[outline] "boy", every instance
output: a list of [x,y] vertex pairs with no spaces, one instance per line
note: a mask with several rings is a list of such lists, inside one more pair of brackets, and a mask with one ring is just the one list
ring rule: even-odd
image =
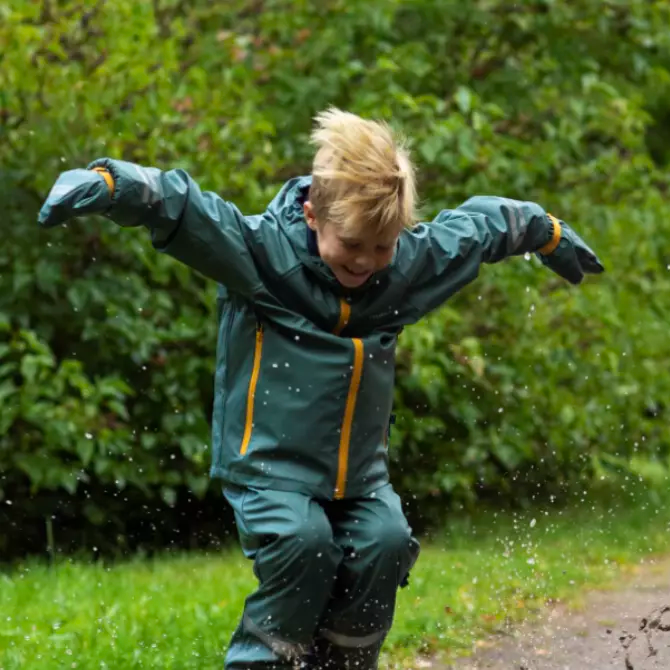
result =
[[290,668],[298,662],[309,668],[377,668],[379,651],[392,623],[398,587],[404,586],[420,550],[389,481],[386,440],[393,396],[395,347],[400,331],[440,305],[478,275],[480,264],[536,251],[545,265],[576,285],[587,274],[604,270],[595,255],[567,225],[551,216],[537,204],[494,197],[473,197],[455,210],[443,210],[432,223],[415,225],[415,174],[407,152],[386,125],[334,109],[319,114],[312,138],[317,148],[311,176],[289,180],[261,215],[243,216],[235,206],[200,188],[183,170],[162,171],[107,158],[94,161],[87,170],[71,170],[60,175],[38,217],[43,226],[54,226],[76,215],[98,213],[123,226],[146,226],[156,247],[219,283],[220,320],[215,385],[212,476],[223,479],[225,496],[234,509],[243,552],[253,561],[259,588],[248,597],[224,664],[228,670]]

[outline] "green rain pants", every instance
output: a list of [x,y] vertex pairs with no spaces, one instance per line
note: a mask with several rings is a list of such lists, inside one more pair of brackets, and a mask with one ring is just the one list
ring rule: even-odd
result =
[[257,590],[247,598],[241,620],[232,638],[225,662],[226,670],[286,670],[299,666],[315,670],[355,668],[359,670],[376,670],[381,646],[392,624],[398,588],[406,584],[409,572],[418,557],[419,547],[404,516],[399,498],[389,484],[364,498],[336,501],[318,501],[303,494],[251,488],[225,488],[224,494],[233,508],[244,555],[254,561],[254,572],[259,582]]

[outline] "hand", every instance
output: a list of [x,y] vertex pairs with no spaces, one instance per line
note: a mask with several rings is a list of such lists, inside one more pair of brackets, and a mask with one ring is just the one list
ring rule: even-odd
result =
[[601,274],[605,269],[595,254],[588,246],[566,223],[548,215],[554,227],[554,234],[552,240],[536,253],[545,266],[572,284],[580,284],[586,274]]
[[60,224],[74,217],[89,214],[105,212],[111,206],[114,189],[114,181],[108,171],[99,168],[94,170],[78,169],[70,170],[61,174],[52,188],[38,215],[38,223],[45,228],[50,228]]

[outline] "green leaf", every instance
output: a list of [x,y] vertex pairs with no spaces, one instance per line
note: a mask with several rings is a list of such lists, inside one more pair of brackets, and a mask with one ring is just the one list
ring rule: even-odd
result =
[[207,491],[210,482],[209,477],[202,475],[194,475],[188,472],[185,477],[186,478],[186,482],[190,490],[198,497],[202,498]]
[[176,502],[177,495],[175,489],[171,487],[163,486],[161,489],[161,497],[165,503],[169,506],[174,506]]
[[83,512],[87,519],[93,524],[97,526],[101,526],[107,519],[107,515],[103,509],[94,503],[86,502],[83,507]]
[[470,89],[460,86],[454,95],[454,98],[459,109],[463,114],[467,114],[471,111],[472,103],[472,93]]
[[82,462],[85,467],[89,465],[93,457],[95,450],[95,444],[93,440],[84,438],[77,441],[77,445],[76,450]]

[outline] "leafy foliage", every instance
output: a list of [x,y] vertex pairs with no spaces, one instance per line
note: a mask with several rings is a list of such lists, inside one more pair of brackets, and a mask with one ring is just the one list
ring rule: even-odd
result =
[[[180,167],[248,213],[259,212],[287,177],[309,171],[311,116],[329,104],[388,119],[408,136],[420,169],[422,198],[427,218],[477,192],[538,201],[571,224],[599,251],[608,273],[574,290],[535,263],[520,259],[483,270],[480,278],[442,309],[404,333],[398,362],[397,419],[391,442],[394,480],[426,521],[449,502],[471,503],[488,494],[523,503],[539,493],[557,495],[571,484],[588,485],[628,475],[665,483],[670,439],[665,405],[670,383],[664,369],[670,350],[664,327],[670,304],[670,235],[664,214],[670,100],[669,7],[660,0],[561,3],[539,0],[512,6],[505,0],[377,2],[266,0],[222,3],[118,0],[114,5],[67,0],[37,3],[20,0],[0,6],[0,193],[4,207],[0,268],[0,495],[5,497],[0,523],[15,530],[5,537],[6,554],[42,547],[44,517],[55,516],[62,535],[79,544],[182,542],[171,530],[183,518],[213,507],[209,523],[223,523],[223,502],[207,485],[208,447],[216,321],[213,286],[184,267],[153,252],[143,231],[121,230],[101,220],[81,220],[55,231],[38,231],[35,214],[58,173],[105,155],[168,168]],[[160,538],[145,528],[163,524]]]

